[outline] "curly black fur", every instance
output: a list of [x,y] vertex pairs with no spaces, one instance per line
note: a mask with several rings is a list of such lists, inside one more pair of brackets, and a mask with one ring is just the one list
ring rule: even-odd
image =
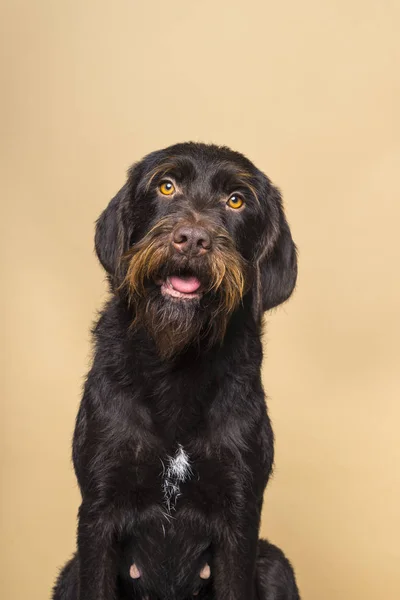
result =
[[[96,252],[109,277],[111,296],[94,330],[95,353],[77,418],[73,446],[73,461],[82,496],[77,537],[77,554],[63,569],[54,590],[53,600],[122,600],[148,598],[152,600],[186,600],[190,598],[224,600],[295,600],[299,598],[292,567],[279,549],[258,538],[263,495],[273,465],[273,434],[267,412],[260,374],[262,347],[260,338],[263,312],[287,300],[295,285],[297,272],[296,251],[283,211],[280,194],[265,175],[241,154],[213,145],[184,143],[151,154],[131,168],[127,182],[96,222]],[[200,225],[210,234],[212,245],[208,252],[180,254],[171,246],[173,233],[183,223],[190,227]],[[201,282],[201,292],[191,300],[162,295],[160,285],[170,275],[191,275]],[[167,179],[176,186],[172,197],[162,196],[158,186]],[[234,192],[245,202],[240,210],[231,209],[226,202]],[[211,566],[211,578],[202,580],[198,575],[206,563]],[[134,562],[141,576],[132,580],[128,572]]]

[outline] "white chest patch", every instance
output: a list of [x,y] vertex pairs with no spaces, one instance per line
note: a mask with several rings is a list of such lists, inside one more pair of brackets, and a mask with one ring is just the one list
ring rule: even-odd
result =
[[167,458],[166,465],[163,464],[163,481],[162,486],[165,504],[169,514],[173,509],[174,511],[177,500],[181,494],[180,485],[184,482],[190,479],[193,473],[188,456],[183,447],[179,445],[174,457],[168,456]]

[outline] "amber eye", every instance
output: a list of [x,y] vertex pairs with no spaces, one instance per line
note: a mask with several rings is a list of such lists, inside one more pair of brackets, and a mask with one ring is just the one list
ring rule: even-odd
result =
[[159,191],[164,195],[172,195],[175,191],[175,187],[172,182],[168,181],[164,181],[166,182],[162,182],[159,186]]
[[227,202],[227,204],[230,208],[234,209],[238,209],[242,207],[244,203],[243,199],[239,196],[235,194],[231,196]]

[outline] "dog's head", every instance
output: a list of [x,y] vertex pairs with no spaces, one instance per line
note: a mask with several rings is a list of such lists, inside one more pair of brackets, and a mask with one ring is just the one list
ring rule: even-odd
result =
[[135,324],[145,326],[153,337],[162,356],[169,357],[196,341],[206,338],[210,344],[223,339],[228,321],[245,296],[249,298],[255,319],[259,320],[263,312],[285,301],[290,295],[295,285],[297,272],[296,251],[283,210],[280,194],[267,177],[242,155],[227,148],[195,143],[182,143],[150,154],[130,169],[127,182],[110,203],[97,222],[95,244],[98,257],[108,274],[113,292],[119,294],[133,307]]

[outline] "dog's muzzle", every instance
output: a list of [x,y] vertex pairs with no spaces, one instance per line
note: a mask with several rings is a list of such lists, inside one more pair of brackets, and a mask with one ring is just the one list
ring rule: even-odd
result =
[[214,225],[206,226],[186,219],[178,220],[166,217],[155,224],[140,241],[133,245],[125,257],[126,273],[123,285],[134,311],[134,323],[144,325],[155,341],[161,355],[165,358],[175,355],[196,340],[207,338],[210,346],[223,339],[230,316],[240,304],[246,288],[247,266],[226,229]]
[[[173,250],[181,259],[185,258],[189,261],[197,261],[212,249],[212,234],[204,227],[196,225],[179,225],[172,231],[171,240],[171,245]],[[186,300],[199,299],[203,292],[201,281],[195,274],[170,274],[164,281],[160,281],[161,292],[163,296]]]

